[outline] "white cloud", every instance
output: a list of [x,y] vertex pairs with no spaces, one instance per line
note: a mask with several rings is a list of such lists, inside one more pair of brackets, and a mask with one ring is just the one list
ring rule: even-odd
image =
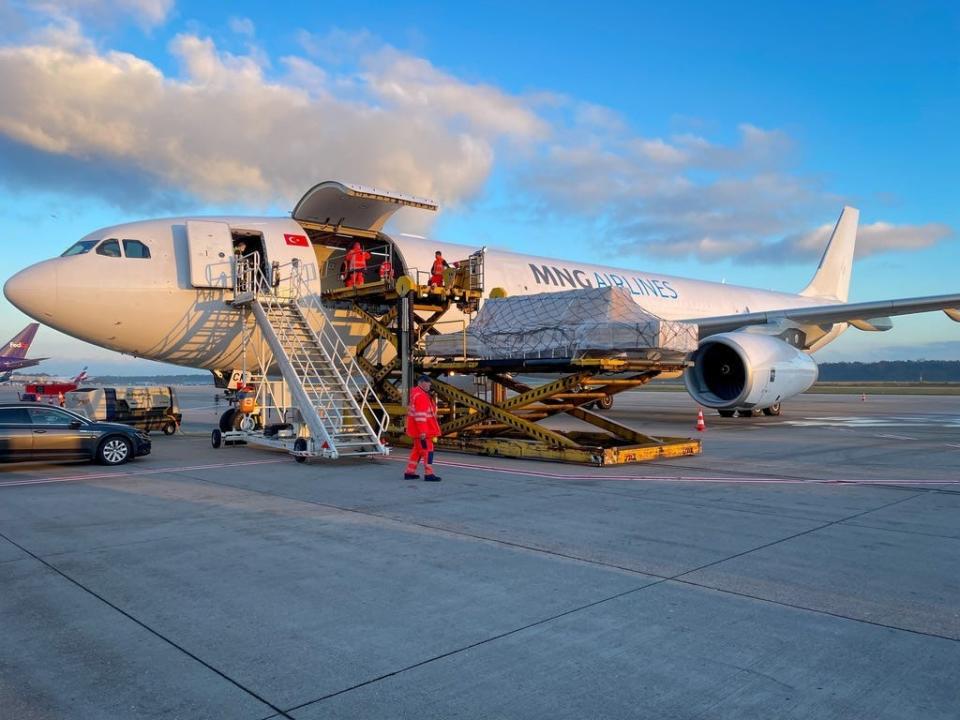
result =
[[[833,216],[842,201],[790,169],[794,143],[783,131],[742,123],[732,143],[720,143],[693,133],[649,137],[636,133],[616,111],[548,91],[514,95],[490,84],[466,81],[420,58],[385,45],[366,31],[298,35],[307,55],[281,56],[276,70],[259,47],[238,55],[223,51],[210,38],[188,33],[177,34],[168,47],[180,68],[175,76],[130,53],[98,50],[74,17],[120,9],[146,22],[161,23],[172,11],[172,1],[69,0],[64,11],[53,11],[33,41],[0,46],[0,181],[12,188],[38,186],[97,192],[118,204],[146,206],[184,200],[290,206],[314,181],[336,178],[390,188],[456,205],[480,194],[497,162],[532,212],[602,226],[608,250],[716,260],[734,257],[760,262],[783,262],[817,255],[825,239],[822,229],[802,234],[807,218]],[[877,224],[861,230],[861,254],[929,247],[951,232],[943,225],[899,226]],[[231,18],[232,31],[251,38],[256,30],[247,18]]]
[[130,17],[145,30],[163,24],[169,16],[174,6],[174,0],[35,0],[25,4],[35,11],[57,17],[71,17],[96,23],[108,25],[116,23],[119,17]]
[[231,17],[228,21],[229,28],[235,33],[246,36],[251,37],[255,36],[255,24],[250,18],[244,17]]

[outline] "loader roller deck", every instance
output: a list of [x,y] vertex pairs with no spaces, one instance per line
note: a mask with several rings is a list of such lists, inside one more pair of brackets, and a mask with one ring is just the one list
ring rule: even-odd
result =
[[[452,358],[428,357],[425,352],[425,337],[437,333],[450,309],[473,310],[480,291],[465,287],[432,287],[417,285],[404,275],[392,286],[382,281],[355,287],[333,289],[323,293],[323,302],[345,309],[368,325],[368,333],[356,344],[356,361],[366,373],[390,416],[387,437],[392,446],[409,446],[404,427],[406,411],[404,391],[420,373],[432,376],[441,424],[441,435],[435,443],[439,448],[474,454],[608,466],[695,455],[702,451],[699,439],[646,435],[587,408],[627,390],[640,387],[662,373],[682,371],[691,364],[684,360],[638,359],[615,356],[572,358],[528,358],[486,359],[466,357]],[[583,423],[583,429],[563,431],[553,429],[543,422],[563,415]],[[542,385],[532,386],[517,380],[515,374],[532,373],[549,378]],[[461,389],[450,378],[454,376],[469,376],[477,393]],[[393,352],[383,353],[384,342]]]

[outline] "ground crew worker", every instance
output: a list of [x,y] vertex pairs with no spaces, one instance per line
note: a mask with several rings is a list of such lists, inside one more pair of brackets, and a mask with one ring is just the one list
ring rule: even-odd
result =
[[405,431],[413,439],[413,446],[404,475],[407,480],[418,478],[417,470],[421,459],[424,465],[424,481],[438,482],[442,479],[433,473],[434,438],[438,437],[440,433],[436,406],[430,394],[431,378],[422,374],[417,381],[417,385],[411,391]]
[[379,270],[379,278],[385,280],[388,282],[394,279],[392,264],[388,258],[381,263]]
[[435,251],[435,259],[432,265],[429,283],[430,287],[443,287],[444,283],[443,278],[443,273],[444,269],[449,267],[449,263],[442,257],[441,251]]
[[58,402],[60,407],[64,407],[65,405],[65,397],[63,392],[62,391],[58,393]]
[[359,242],[355,242],[353,246],[347,253],[345,257],[346,269],[346,273],[347,277],[345,283],[346,287],[361,286],[364,282],[364,272],[366,268],[366,263],[371,257],[371,253],[363,250]]

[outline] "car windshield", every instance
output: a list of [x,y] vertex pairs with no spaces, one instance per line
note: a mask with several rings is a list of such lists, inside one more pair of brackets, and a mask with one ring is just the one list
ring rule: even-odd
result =
[[82,240],[75,243],[66,250],[61,256],[62,257],[84,254],[90,251],[99,241],[97,240]]

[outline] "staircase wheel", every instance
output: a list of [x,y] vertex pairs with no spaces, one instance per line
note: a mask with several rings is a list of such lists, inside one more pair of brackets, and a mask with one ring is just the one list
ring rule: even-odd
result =
[[[295,451],[300,452],[305,452],[307,449],[307,440],[304,438],[297,438],[293,446]],[[294,458],[299,463],[303,463],[308,459],[302,455],[295,455]]]
[[211,434],[211,444],[214,449],[220,448],[222,444],[222,432],[218,428],[214,428]]

